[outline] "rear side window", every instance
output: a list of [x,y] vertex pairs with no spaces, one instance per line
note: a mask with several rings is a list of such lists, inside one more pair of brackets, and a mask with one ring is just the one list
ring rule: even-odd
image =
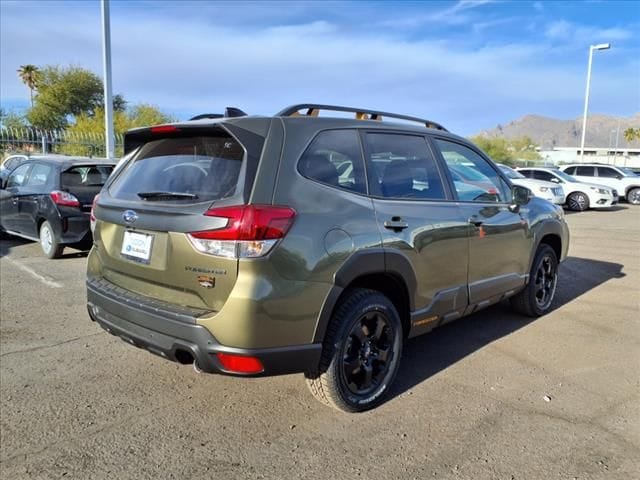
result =
[[153,140],[143,145],[137,152],[132,161],[128,163],[109,187],[110,194],[116,198],[128,200],[160,200],[164,201],[189,200],[196,202],[217,200],[233,196],[237,189],[239,175],[245,153],[243,148],[233,137],[221,131],[218,135],[178,137]]
[[44,186],[53,183],[52,172],[53,168],[51,165],[41,164],[35,164],[29,177],[27,184],[29,186],[37,187],[38,186]]
[[368,156],[368,167],[370,175],[371,190],[375,194],[386,198],[407,199],[429,199],[442,200],[446,198],[442,179],[436,163],[430,152],[424,137],[411,135],[378,133],[368,133],[366,137]]
[[357,130],[330,130],[319,133],[299,160],[298,169],[301,174],[310,179],[332,186],[360,193],[366,193],[366,185],[359,139]]

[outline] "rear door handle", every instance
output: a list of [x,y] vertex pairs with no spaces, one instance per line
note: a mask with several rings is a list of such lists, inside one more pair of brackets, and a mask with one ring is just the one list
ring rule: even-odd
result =
[[477,227],[481,226],[484,222],[484,221],[479,219],[478,216],[474,215],[468,219],[468,223],[469,223]]
[[408,228],[408,223],[404,221],[399,217],[394,217],[390,220],[388,220],[384,222],[384,227],[391,230],[398,231]]

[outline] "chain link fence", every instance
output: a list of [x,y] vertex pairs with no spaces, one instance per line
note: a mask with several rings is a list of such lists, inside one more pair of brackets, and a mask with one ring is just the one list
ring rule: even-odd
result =
[[[42,130],[29,127],[16,128],[1,126],[0,131],[0,156],[4,158],[10,155],[19,153],[34,154],[42,154],[51,153],[95,157],[106,157],[104,133],[80,132],[72,132],[65,130]],[[123,147],[123,134],[115,134],[115,153],[117,158],[122,155]]]

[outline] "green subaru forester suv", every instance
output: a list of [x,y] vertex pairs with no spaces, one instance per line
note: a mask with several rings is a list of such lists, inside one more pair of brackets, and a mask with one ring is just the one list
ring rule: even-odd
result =
[[505,299],[524,315],[539,316],[550,310],[556,289],[558,265],[568,254],[569,232],[561,209],[510,183],[492,161],[474,145],[433,122],[413,117],[358,108],[305,104],[290,107],[271,117],[249,116],[234,108],[221,115],[202,115],[186,122],[130,130],[125,137],[125,158],[112,175],[94,205],[95,226],[94,245],[88,260],[87,292],[89,316],[109,332],[140,348],[205,372],[252,376],[302,372],[313,394],[323,403],[351,412],[369,409],[383,401],[398,371],[405,340]]

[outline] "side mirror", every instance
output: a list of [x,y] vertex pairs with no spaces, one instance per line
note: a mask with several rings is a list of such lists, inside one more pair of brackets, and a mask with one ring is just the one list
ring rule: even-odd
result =
[[615,176],[617,177],[616,178],[619,180],[623,179],[624,178],[623,175],[619,174]]
[[513,185],[512,190],[512,203],[511,210],[515,212],[520,208],[518,207],[528,204],[533,194],[528,188],[518,185]]
[[557,178],[555,177],[551,178],[550,181],[554,183],[558,183],[558,184],[562,182]]

